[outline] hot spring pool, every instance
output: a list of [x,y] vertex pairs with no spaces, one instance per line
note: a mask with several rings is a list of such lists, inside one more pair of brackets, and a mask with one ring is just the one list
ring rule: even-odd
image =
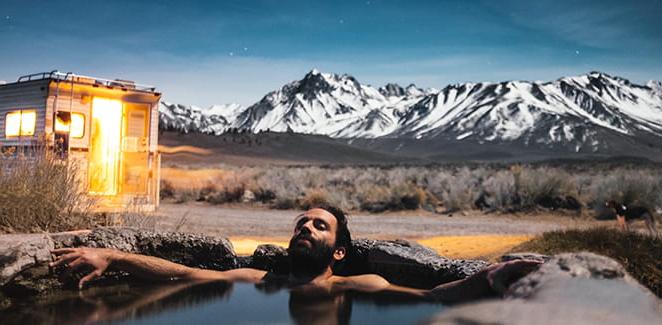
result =
[[215,282],[203,284],[173,283],[162,285],[129,284],[100,288],[92,288],[81,292],[65,291],[39,301],[24,301],[0,313],[0,324],[86,324],[95,323],[131,325],[144,324],[340,324],[344,323],[359,324],[410,324],[422,321],[441,311],[445,307],[439,304],[410,300],[392,296],[349,293],[333,296],[294,290],[271,288],[259,288],[252,284],[229,284]]

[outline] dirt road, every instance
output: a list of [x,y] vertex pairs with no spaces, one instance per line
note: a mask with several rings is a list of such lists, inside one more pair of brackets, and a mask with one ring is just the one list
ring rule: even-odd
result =
[[[442,215],[430,213],[426,211],[403,211],[378,214],[357,213],[350,215],[349,224],[353,237],[360,238],[388,239],[401,238],[414,239],[439,236],[495,235],[534,235],[547,231],[572,227],[584,227],[598,223],[584,219],[552,215],[520,216],[516,215],[486,214],[478,212],[471,212],[467,214]],[[230,237],[290,237],[293,226],[293,219],[302,211],[288,210],[275,210],[252,208],[218,206],[201,203],[189,203],[187,204],[161,204],[158,213],[160,217],[155,227],[164,230],[172,229],[185,215],[185,224],[179,229],[183,231]]]

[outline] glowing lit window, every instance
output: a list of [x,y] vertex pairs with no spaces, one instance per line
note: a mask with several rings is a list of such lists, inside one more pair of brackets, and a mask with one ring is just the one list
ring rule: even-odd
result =
[[74,138],[81,138],[84,136],[85,124],[85,118],[83,114],[77,113],[73,113],[71,117],[71,121],[70,136]]
[[21,110],[7,113],[6,117],[5,132],[6,137],[25,136],[30,136],[34,135],[36,122],[36,111],[32,110]]
[[85,124],[85,119],[84,115],[80,113],[58,112],[56,118],[55,131],[60,132],[69,133],[71,138],[81,138],[84,136]]

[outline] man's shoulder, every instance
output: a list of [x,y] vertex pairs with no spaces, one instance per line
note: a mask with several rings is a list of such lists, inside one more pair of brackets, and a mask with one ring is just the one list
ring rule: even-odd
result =
[[376,274],[361,274],[363,275],[343,276],[334,276],[332,280],[333,285],[341,289],[346,290],[353,290],[365,292],[373,292],[380,291],[386,289],[390,286],[389,282],[381,276]]

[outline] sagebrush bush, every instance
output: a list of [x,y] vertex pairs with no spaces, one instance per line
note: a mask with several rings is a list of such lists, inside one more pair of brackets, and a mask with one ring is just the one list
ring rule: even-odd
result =
[[645,207],[653,211],[662,205],[662,175],[658,174],[654,176],[645,171],[636,170],[628,170],[618,173],[603,175],[596,180],[591,187],[591,205],[600,218],[612,213],[605,208],[605,202],[609,200],[614,200],[626,205],[633,205]]
[[447,190],[442,195],[442,199],[447,212],[450,212],[472,208],[476,199],[478,196],[478,192],[477,187],[480,182],[479,175],[473,173],[467,168],[462,168],[448,180]]
[[515,182],[516,198],[516,202],[521,208],[528,209],[538,206],[548,207],[553,208],[560,203],[556,200],[567,200],[568,197],[577,199],[577,186],[574,180],[573,176],[562,170],[543,167],[534,169],[515,167],[510,170],[512,170]]
[[76,162],[71,159],[63,160],[50,151],[42,147],[36,147],[13,153],[9,155],[0,155],[0,230],[12,232],[59,231],[88,227],[94,223],[91,212],[93,201],[86,194],[79,178],[79,168]]
[[172,182],[165,180],[161,179],[163,180],[160,180],[160,190],[159,194],[161,199],[175,198],[176,192],[177,191]]
[[[256,202],[280,208],[306,208],[317,200],[340,206],[344,209],[376,212],[424,208],[437,211],[453,211],[469,209],[480,209],[509,212],[529,210],[539,208],[580,210],[587,205],[596,209],[608,198],[629,202],[640,202],[643,206],[661,208],[662,176],[659,168],[651,167],[635,171],[624,167],[582,168],[565,168],[561,166],[532,166],[528,165],[496,166],[485,165],[474,167],[462,166],[404,167],[345,167],[333,168],[311,167],[285,167],[251,168],[226,166],[221,177],[214,181],[213,202],[218,203],[235,202],[239,200],[239,188],[251,191]],[[175,201],[195,200],[207,190],[202,188],[175,190]]]
[[500,170],[492,174],[482,183],[484,202],[485,206],[500,211],[507,211],[513,209],[513,208],[517,201],[517,190],[515,184],[515,179],[512,172],[508,170]]
[[329,196],[325,190],[321,189],[314,189],[307,192],[299,202],[298,206],[302,209],[307,210],[319,206],[330,203]]

